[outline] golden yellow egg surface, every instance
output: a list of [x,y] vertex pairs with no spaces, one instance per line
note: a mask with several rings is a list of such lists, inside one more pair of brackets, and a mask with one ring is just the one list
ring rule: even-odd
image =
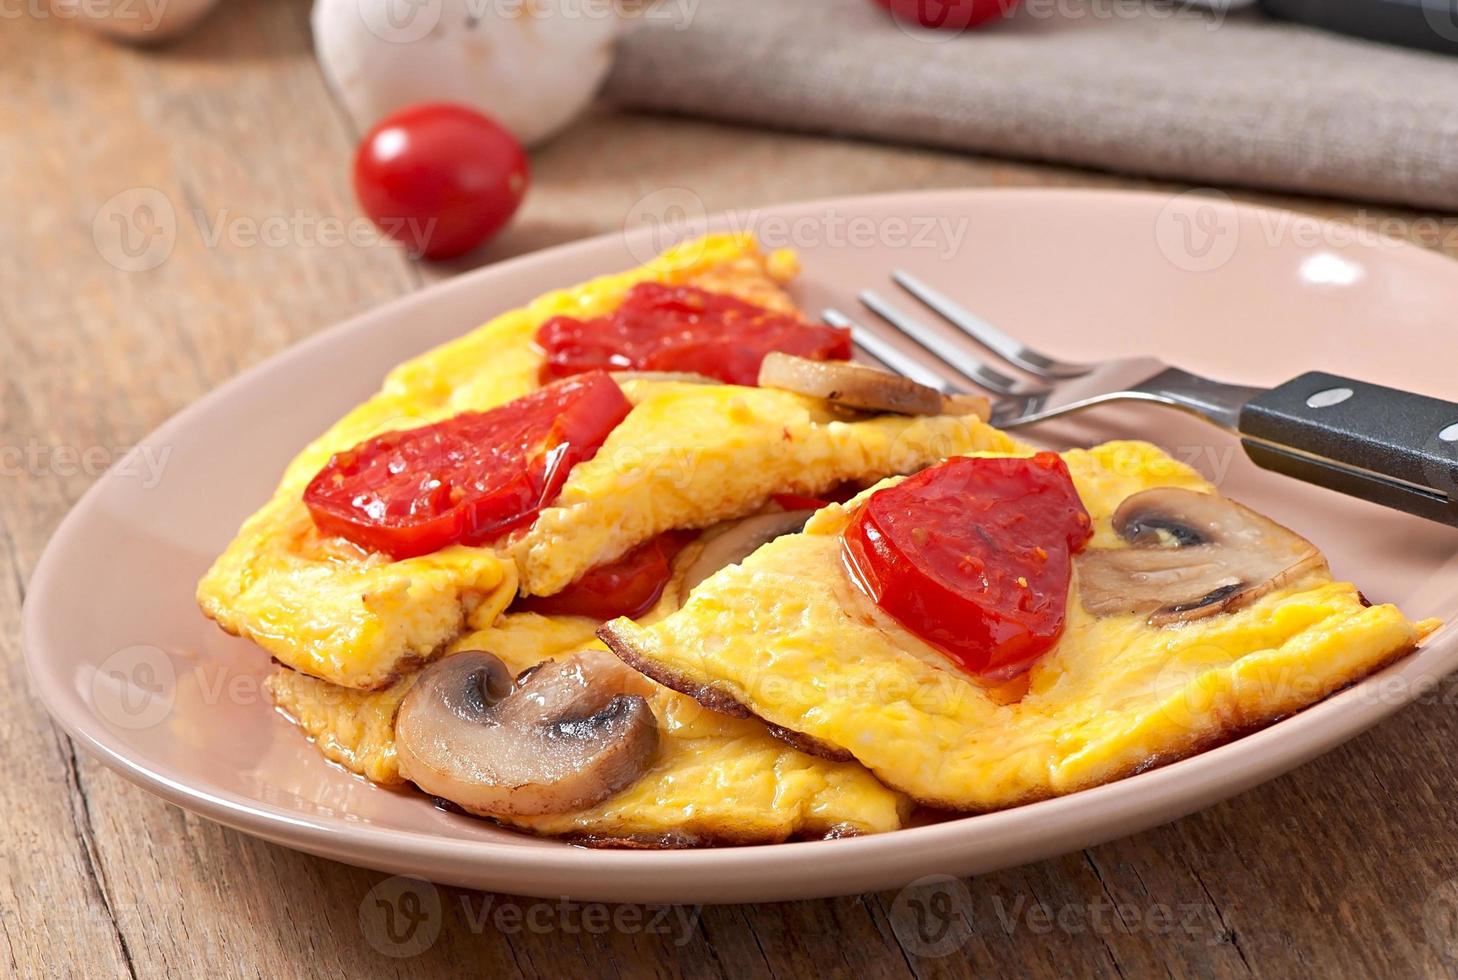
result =
[[634,284],[648,280],[684,283],[733,294],[779,311],[794,310],[779,284],[796,270],[790,253],[763,254],[749,236],[717,235],[681,246],[642,268],[549,294],[394,370],[378,395],[352,412],[291,462],[273,498],[244,525],[198,586],[202,610],[228,631],[253,640],[286,666],[342,686],[377,691],[449,646],[481,609],[500,613],[515,594],[549,595],[665,530],[701,527],[755,511],[776,492],[819,493],[840,483],[912,471],[948,454],[1011,447],[1009,439],[970,416],[842,418],[814,399],[769,389],[646,381],[623,382],[633,408],[592,460],[574,468],[558,499],[534,524],[489,548],[458,546],[398,562],[318,532],[302,500],[303,489],[332,455],[382,432],[428,424],[468,410],[486,410],[534,389],[542,357],[531,344],[538,326],[560,313],[589,318],[612,310]]
[[[1390,605],[1368,606],[1352,584],[1333,581],[1323,565],[1237,611],[1160,628],[1133,614],[1094,617],[1081,606],[1075,574],[1063,636],[1026,675],[1026,693],[986,688],[874,605],[843,571],[840,546],[855,501],[819,511],[801,534],[783,536],[702,583],[679,611],[648,627],[621,620],[610,625],[615,648],[640,661],[651,675],[712,701],[740,705],[772,724],[853,756],[889,785],[924,803],[968,812],[995,809],[1096,785],[1183,756],[1300,709],[1410,651],[1426,630]],[[1125,547],[1109,524],[1121,501],[1150,487],[1173,486],[1206,492],[1214,490],[1194,472],[1145,443],[1121,442],[1063,454],[1095,530],[1094,547]]]
[[[628,787],[592,807],[568,813],[512,818],[513,825],[537,834],[649,845],[772,843],[790,838],[889,831],[899,827],[910,805],[904,796],[886,789],[859,764],[832,762],[799,752],[769,734],[760,721],[723,716],[674,691],[653,684],[652,706],[660,732],[659,746],[647,771]],[[284,668],[267,681],[274,701],[309,734],[326,757],[383,786],[404,784],[395,755],[394,715],[417,675],[411,674],[381,692],[349,690]],[[585,619],[509,612],[493,625],[460,638],[451,651],[486,650],[500,657],[514,675],[530,666],[587,647],[602,648],[592,637],[598,623]],[[676,608],[678,589],[674,586],[643,621],[652,622]],[[694,556],[687,551],[677,564],[680,574]]]

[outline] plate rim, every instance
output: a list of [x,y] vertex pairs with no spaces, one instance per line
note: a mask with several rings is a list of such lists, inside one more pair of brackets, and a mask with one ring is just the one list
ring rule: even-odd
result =
[[[948,864],[973,841],[1020,841],[1031,831],[1097,824],[1111,829],[1102,839],[1121,837],[1169,821],[1265,782],[1362,733],[1422,695],[1423,683],[1458,669],[1458,630],[1445,626],[1408,655],[1357,683],[1265,728],[1173,763],[1089,789],[1022,806],[877,835],[773,844],[658,850],[587,849],[571,846],[523,846],[516,841],[470,840],[309,815],[209,784],[175,780],[155,760],[131,758],[123,745],[105,741],[83,724],[92,714],[61,674],[48,672],[41,657],[43,617],[54,598],[61,545],[105,498],[108,474],[101,475],[53,530],[27,585],[21,618],[22,655],[31,688],[51,716],[87,753],[132,782],[171,803],[248,834],[338,860],[372,867],[416,860],[463,862],[474,887],[489,888],[493,871],[580,875],[585,871],[632,875],[635,893],[685,890],[674,880],[697,871],[721,877],[702,879],[711,891],[731,877],[745,896],[735,901],[848,894],[842,888],[817,888],[805,875],[804,860],[813,854],[866,868],[901,854],[903,884],[922,870],[905,852],[920,852]],[[507,279],[522,266],[550,265],[618,243],[646,240],[653,230],[613,231],[510,258],[399,296],[323,329],[267,357],[185,406],[141,439],[115,466],[127,465],[143,446],[161,443],[197,415],[233,397],[283,361],[356,332],[372,321],[393,317],[431,298],[478,289],[482,280]],[[834,206],[842,209],[955,197],[959,205],[994,198],[1080,199],[1148,206],[1180,197],[1174,193],[1078,188],[945,188],[787,202],[754,209],[760,215]],[[1237,202],[1223,195],[1207,198],[1210,205],[1235,213],[1292,216],[1330,228],[1341,224],[1312,214]],[[1458,274],[1453,260],[1414,244],[1380,236],[1406,262]],[[1405,682],[1400,694],[1363,700],[1364,693],[1397,677]],[[726,227],[738,211],[710,215],[707,228]],[[541,897],[561,897],[565,888],[554,886],[536,894],[515,884],[512,890]],[[1056,843],[1025,860],[1037,860],[1070,850]],[[1379,246],[1365,241],[1351,246],[1363,252]],[[1330,724],[1327,717],[1342,713],[1347,717]],[[1225,775],[1233,762],[1240,777]]]

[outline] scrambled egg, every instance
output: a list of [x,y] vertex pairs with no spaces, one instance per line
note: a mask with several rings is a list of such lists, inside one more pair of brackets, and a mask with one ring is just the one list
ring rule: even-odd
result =
[[[1236,612],[1158,629],[1135,614],[1094,618],[1079,603],[1076,575],[1063,637],[1025,676],[1026,691],[982,687],[877,608],[848,579],[841,566],[840,534],[849,522],[849,509],[835,505],[817,512],[801,534],[784,536],[700,584],[680,611],[648,627],[618,619],[603,632],[618,653],[651,676],[722,708],[756,716],[828,751],[855,757],[887,784],[928,805],[967,811],[995,809],[1096,785],[1194,752],[1301,708],[1410,651],[1433,624],[1411,624],[1393,605],[1368,606],[1352,584],[1332,581],[1324,566]],[[1109,522],[1120,501],[1139,491],[1160,485],[1212,491],[1197,474],[1144,443],[1119,442],[1063,454],[1096,531],[1090,547],[1122,547]]]
[[[659,748],[650,768],[632,785],[596,805],[574,813],[512,818],[512,825],[534,833],[599,841],[657,845],[772,843],[796,836],[882,832],[900,827],[910,801],[880,785],[865,769],[854,763],[828,761],[797,751],[769,734],[758,720],[730,718],[705,709],[689,698],[657,685],[651,703],[660,731]],[[273,700],[311,736],[325,756],[374,782],[389,786],[405,783],[396,762],[394,728],[396,711],[417,676],[412,673],[382,692],[348,690],[284,668],[267,681]],[[479,648],[497,654],[514,674],[533,664],[594,645],[595,621],[572,617],[546,617],[531,613],[509,613],[492,627],[479,630],[454,643],[451,653]],[[644,619],[652,621],[675,609],[678,589],[670,586],[659,606]],[[680,572],[694,559],[694,545],[675,563]]]
[[533,389],[542,359],[530,342],[541,323],[559,313],[590,317],[610,311],[632,286],[647,279],[685,283],[732,294],[782,312],[794,308],[778,284],[796,271],[791,253],[761,254],[750,237],[723,235],[683,245],[643,268],[547,295],[394,370],[379,394],[355,410],[291,462],[272,500],[249,520],[198,586],[199,604],[222,628],[255,641],[285,665],[340,685],[363,689],[385,688],[404,671],[436,654],[462,633],[479,609],[499,613],[516,593],[552,595],[594,566],[610,561],[663,530],[700,526],[752,512],[777,492],[818,493],[846,480],[867,480],[919,468],[947,454],[1008,446],[1007,438],[969,417],[837,419],[819,401],[774,390],[638,381],[624,384],[635,407],[591,462],[575,467],[557,502],[529,528],[494,548],[459,546],[400,562],[319,534],[301,499],[304,488],[332,454],[381,432],[427,424],[467,410],[485,410]]

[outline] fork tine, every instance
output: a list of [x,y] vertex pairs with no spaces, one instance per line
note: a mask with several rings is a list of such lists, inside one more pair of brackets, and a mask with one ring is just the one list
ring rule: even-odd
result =
[[895,270],[891,276],[902,288],[935,311],[973,339],[1011,363],[1039,377],[1050,379],[1079,377],[1090,372],[1093,366],[1061,361],[1041,353],[1025,345],[969,311],[942,293],[902,270]]
[[949,379],[923,365],[920,361],[907,355],[895,346],[839,311],[833,308],[822,311],[822,319],[832,326],[850,330],[855,344],[892,371],[948,395],[962,393]]
[[905,313],[872,291],[866,290],[858,295],[864,305],[936,357],[975,384],[997,394],[1019,396],[1031,394],[1044,390],[1041,386],[1030,385],[994,369],[968,354],[943,349],[945,345],[939,343],[934,330],[927,324]]

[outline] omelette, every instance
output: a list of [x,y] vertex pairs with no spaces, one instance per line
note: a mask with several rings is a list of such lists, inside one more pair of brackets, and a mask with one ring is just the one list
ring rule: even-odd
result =
[[652,375],[620,378],[626,414],[589,458],[571,467],[558,491],[529,524],[488,543],[458,543],[406,557],[392,556],[322,530],[303,498],[326,470],[371,441],[423,433],[474,413],[507,409],[539,394],[547,359],[534,341],[541,327],[559,317],[603,317],[647,283],[692,287],[710,296],[736,298],[768,313],[798,317],[781,287],[797,269],[792,252],[761,253],[749,236],[717,235],[678,247],[640,268],[546,295],[393,370],[379,392],[310,445],[289,465],[272,499],[247,521],[197,587],[201,609],[227,631],[251,639],[285,666],[343,687],[380,691],[449,647],[470,627],[488,628],[517,596],[551,596],[667,531],[700,528],[755,512],[776,494],[818,495],[842,484],[869,483],[891,474],[912,472],[951,453],[1011,449],[1014,443],[962,408],[917,416],[853,412],[793,391]]
[[379,392],[306,448],[198,585],[200,607],[224,629],[254,641],[281,665],[266,684],[274,702],[331,761],[383,787],[408,786],[514,829],[588,843],[637,847],[764,843],[897,830],[917,803],[953,811],[988,811],[1093,786],[1194,752],[1301,708],[1405,654],[1433,629],[1334,580],[1319,550],[1298,535],[1222,496],[1196,473],[1145,443],[1118,442],[1062,454],[1036,453],[985,424],[986,400],[960,398],[850,363],[850,334],[803,320],[783,288],[797,270],[792,252],[762,253],[750,236],[716,235],[678,247],[640,268],[548,294],[391,371]]
[[[858,764],[820,759],[796,750],[772,736],[758,720],[733,718],[704,709],[689,697],[644,680],[660,736],[655,751],[631,785],[599,802],[560,813],[497,816],[499,821],[528,832],[611,846],[677,846],[779,842],[794,837],[821,837],[889,831],[900,826],[911,804],[905,797],[884,787]],[[382,691],[352,691],[283,667],[266,684],[275,703],[306,732],[329,759],[378,784],[395,787],[407,783],[398,761],[395,727],[399,706],[420,675],[412,672]],[[460,638],[444,656],[475,649],[492,651],[514,675],[547,661],[569,657],[578,650],[606,649],[594,639],[596,620],[511,611],[494,623]],[[674,586],[642,621],[652,622],[677,608],[679,590]],[[697,557],[697,544],[680,555],[676,569],[680,579]]]
[[[646,674],[730,716],[761,719],[824,757],[855,761],[919,803],[956,811],[993,810],[1094,786],[1192,753],[1287,715],[1378,669],[1413,649],[1436,624],[1410,622],[1394,605],[1370,605],[1352,584],[1334,580],[1319,552],[1298,536],[1220,496],[1198,474],[1145,443],[1117,442],[1051,457],[1076,489],[1070,551],[1061,557],[1073,568],[1066,601],[1041,604],[1031,595],[1018,608],[1060,621],[1045,652],[1002,673],[970,673],[949,654],[957,637],[924,635],[884,609],[858,578],[847,536],[875,497],[904,483],[892,478],[847,503],[819,510],[800,533],[782,536],[697,586],[681,609],[650,625],[617,619],[599,633],[621,658]],[[967,496],[961,519],[982,531]],[[1214,575],[1174,602],[1192,578]],[[1028,496],[1012,499],[1012,508],[1031,507]],[[1006,587],[1029,589],[1025,574]],[[996,569],[977,566],[985,584]],[[1042,546],[1030,561],[1050,560]]]

